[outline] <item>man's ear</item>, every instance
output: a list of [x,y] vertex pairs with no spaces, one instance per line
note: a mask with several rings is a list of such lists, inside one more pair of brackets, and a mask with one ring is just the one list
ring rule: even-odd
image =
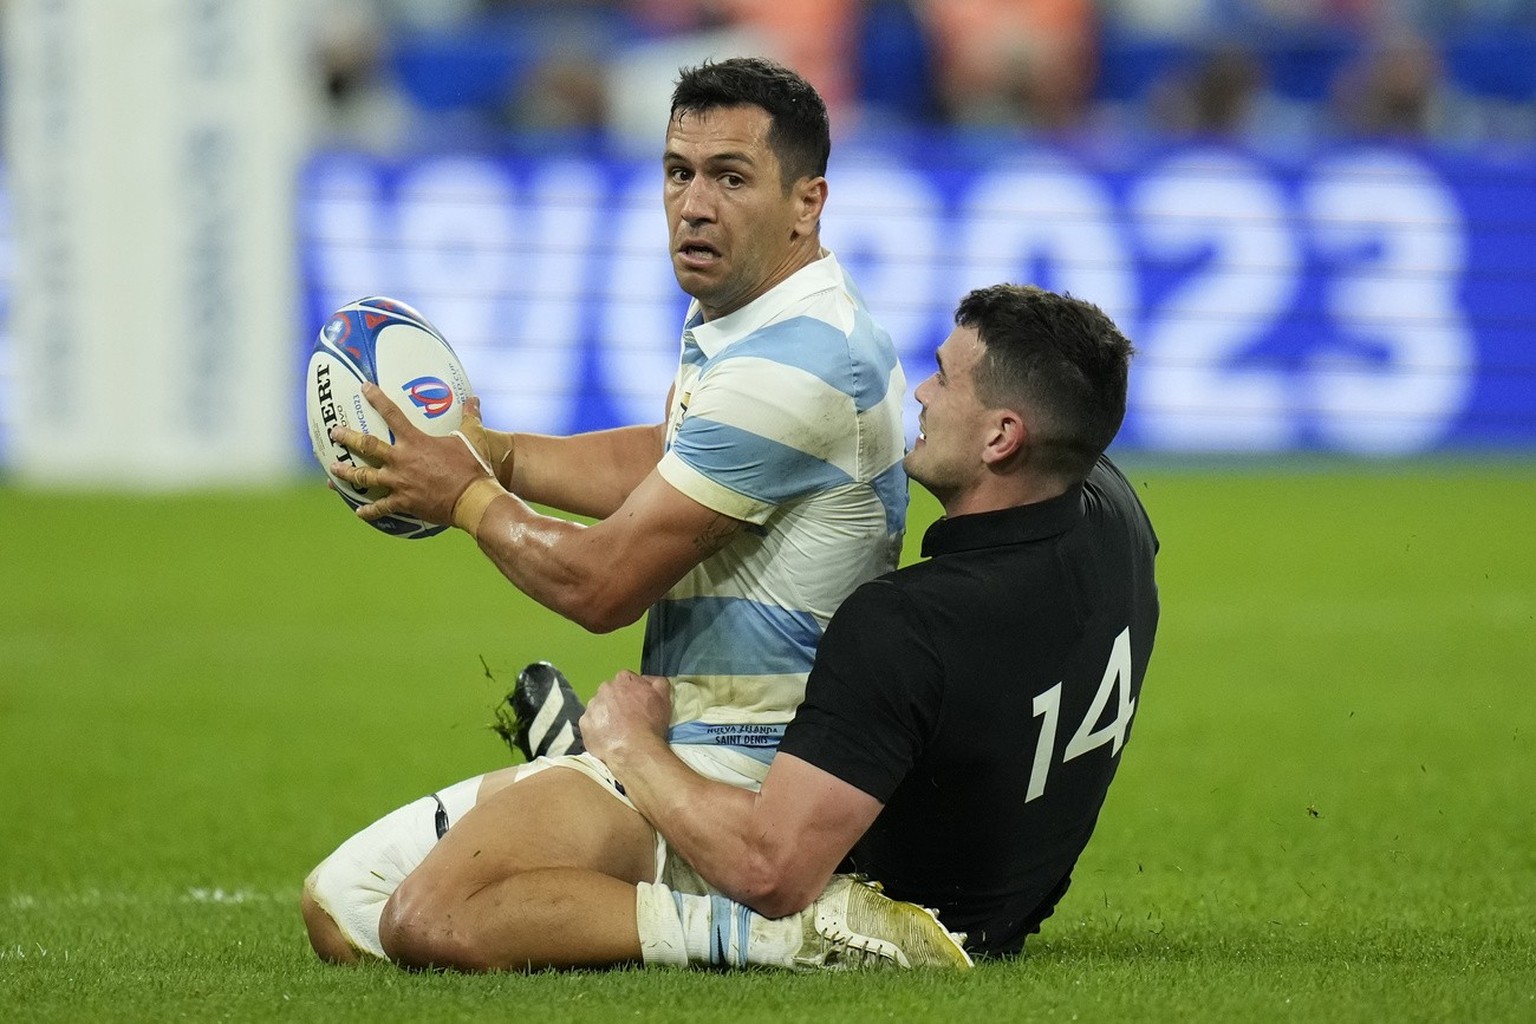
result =
[[1027,449],[1030,436],[1029,429],[1022,416],[1014,410],[1002,409],[994,412],[993,430],[982,453],[983,463],[989,466],[997,466],[1014,458],[1020,453]]
[[795,231],[797,236],[805,236],[815,232],[826,203],[828,195],[828,183],[825,177],[806,177],[796,182],[793,189],[797,204],[797,215]]

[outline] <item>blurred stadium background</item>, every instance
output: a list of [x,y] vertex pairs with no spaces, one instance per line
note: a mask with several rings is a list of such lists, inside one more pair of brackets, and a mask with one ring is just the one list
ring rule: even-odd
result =
[[309,470],[296,383],[313,334],[330,309],[367,293],[404,298],[434,320],[460,352],[496,426],[564,432],[653,417],[673,360],[682,302],[665,259],[655,166],[669,89],[679,65],[742,52],[772,53],[804,71],[830,99],[837,134],[825,239],[850,265],[919,379],[962,291],[1001,279],[1029,280],[1099,301],[1142,349],[1121,450],[1210,453],[1340,452],[1383,458],[1451,451],[1527,452],[1536,431],[1536,3],[1531,0],[529,0],[122,0],[10,0],[4,18],[5,172],[0,219],[0,473],[29,482],[153,487],[278,480]]

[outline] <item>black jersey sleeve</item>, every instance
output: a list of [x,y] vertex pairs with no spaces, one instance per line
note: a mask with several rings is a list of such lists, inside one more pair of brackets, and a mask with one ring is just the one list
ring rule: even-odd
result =
[[885,803],[913,766],[937,727],[942,695],[940,656],[917,612],[896,583],[881,578],[859,587],[840,607],[822,637],[804,698],[778,749],[809,762]]

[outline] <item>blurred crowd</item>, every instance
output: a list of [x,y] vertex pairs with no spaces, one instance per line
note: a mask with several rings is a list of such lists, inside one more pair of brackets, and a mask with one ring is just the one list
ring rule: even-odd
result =
[[804,73],[827,97],[838,133],[967,130],[1048,136],[1213,137],[1279,149],[1339,138],[1429,139],[1444,145],[1536,145],[1536,0],[329,0],[315,7],[316,77],[329,145],[395,151],[417,147],[490,145],[564,135],[650,149],[659,137],[676,68],[712,56],[753,53],[775,56]]

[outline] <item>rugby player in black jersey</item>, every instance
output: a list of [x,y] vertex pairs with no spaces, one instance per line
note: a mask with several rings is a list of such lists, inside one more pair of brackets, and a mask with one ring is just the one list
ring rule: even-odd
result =
[[1103,453],[1123,422],[1131,345],[1106,315],[1086,301],[1026,286],[1000,285],[973,291],[958,304],[955,328],[937,351],[938,370],[917,387],[920,433],[904,461],[908,474],[939,497],[945,513],[923,537],[924,561],[864,584],[838,610],[821,643],[805,697],[758,794],[722,785],[692,773],[662,742],[670,705],[665,680],[626,672],[601,686],[581,721],[584,743],[608,763],[638,808],[702,877],[726,895],[770,917],[797,912],[815,899],[834,872],[856,870],[883,883],[889,896],[935,908],[947,928],[968,933],[967,948],[977,955],[1017,954],[1066,892],[1074,865],[1088,841],[1128,739],[1157,629],[1156,535],[1129,483]]

